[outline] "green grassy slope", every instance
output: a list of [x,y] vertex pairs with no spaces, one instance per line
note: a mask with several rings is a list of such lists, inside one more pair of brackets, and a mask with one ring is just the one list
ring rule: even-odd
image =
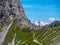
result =
[[[17,45],[42,45],[40,44],[45,45],[50,45],[55,43],[59,41],[60,37],[60,25],[58,25],[54,27],[47,26],[46,28],[46,26],[41,29],[38,31],[32,29],[26,28],[21,29],[17,26],[15,22],[14,22],[12,26],[7,34],[6,39],[5,37],[4,45],[8,45],[8,42],[11,42],[15,34],[16,34],[15,43]],[[38,41],[40,43],[37,43],[33,41],[34,39]]]
[[1,30],[3,26],[4,25],[0,25],[0,32],[3,30]]

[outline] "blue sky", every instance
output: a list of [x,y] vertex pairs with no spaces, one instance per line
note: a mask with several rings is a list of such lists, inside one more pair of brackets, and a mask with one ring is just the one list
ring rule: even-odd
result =
[[25,13],[29,20],[34,21],[38,21],[39,20],[49,22],[49,20],[55,20],[60,19],[60,0],[21,0],[21,2],[23,6]]

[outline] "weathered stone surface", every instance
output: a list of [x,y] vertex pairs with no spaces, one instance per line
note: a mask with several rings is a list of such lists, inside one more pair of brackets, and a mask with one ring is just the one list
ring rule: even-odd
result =
[[4,15],[11,15],[16,16],[18,25],[21,25],[27,27],[25,26],[33,27],[37,27],[31,23],[30,20],[29,21],[25,15],[25,12],[24,11],[21,3],[20,0],[0,0],[0,18],[4,17]]
[[0,0],[0,16],[1,14],[4,15],[19,15],[20,13],[20,7],[19,0],[1,0],[3,1]]

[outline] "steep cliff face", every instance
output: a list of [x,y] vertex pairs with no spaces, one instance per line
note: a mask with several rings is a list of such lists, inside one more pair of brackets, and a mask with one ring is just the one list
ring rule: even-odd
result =
[[1,14],[4,15],[19,15],[20,13],[20,7],[21,9],[20,5],[19,0],[0,0],[0,16]]
[[19,26],[20,25],[24,25],[22,26],[27,25],[31,26],[32,25],[25,15],[23,8],[20,1],[18,0],[0,0],[0,18],[2,18],[6,15],[10,15],[8,16],[13,15],[11,16],[16,16],[16,18]]

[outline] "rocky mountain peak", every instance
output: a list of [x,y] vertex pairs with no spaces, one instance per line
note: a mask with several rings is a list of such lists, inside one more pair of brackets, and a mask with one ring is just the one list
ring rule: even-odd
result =
[[20,0],[0,0],[0,18],[4,17],[6,15],[11,16],[9,15],[16,16],[18,24],[19,25],[27,26],[31,27],[35,27],[35,25],[33,25],[30,21],[29,19],[28,21],[28,18],[26,16],[21,3]]

